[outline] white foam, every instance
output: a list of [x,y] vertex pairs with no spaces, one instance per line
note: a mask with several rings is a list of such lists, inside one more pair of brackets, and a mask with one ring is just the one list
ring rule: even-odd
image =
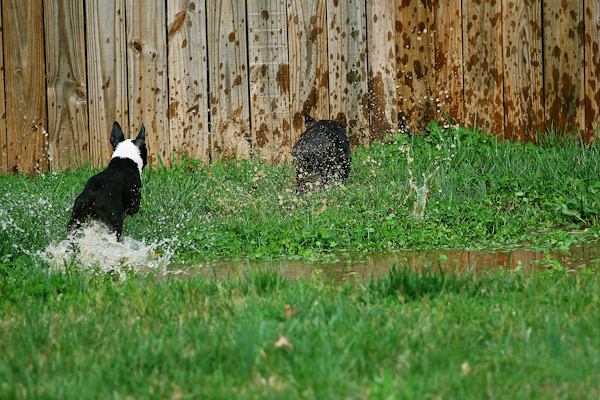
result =
[[150,272],[165,273],[174,250],[169,246],[174,241],[166,238],[159,242],[149,244],[126,236],[122,237],[120,243],[116,239],[116,235],[109,233],[106,227],[102,223],[94,221],[85,224],[74,236],[60,242],[49,245],[40,255],[51,266],[52,270],[64,270],[66,266],[73,262],[82,269],[91,272],[119,274],[124,279],[128,271],[132,271],[136,273]]
[[143,166],[143,161],[141,156],[140,151],[132,139],[128,139],[119,143],[116,148],[111,158],[120,158],[129,159],[133,160],[137,164],[141,178]]

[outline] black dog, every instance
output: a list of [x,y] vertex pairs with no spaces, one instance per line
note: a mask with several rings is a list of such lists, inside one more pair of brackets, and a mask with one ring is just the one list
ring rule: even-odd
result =
[[89,179],[83,191],[75,201],[71,217],[67,229],[68,235],[78,229],[87,218],[95,218],[106,224],[111,232],[117,234],[117,240],[121,237],[123,226],[123,220],[126,215],[133,215],[138,212],[141,202],[141,177],[142,169],[147,165],[147,151],[145,141],[145,129],[143,125],[136,139],[125,140],[122,129],[116,121],[111,132],[110,142],[113,147],[113,155],[106,169]]
[[305,112],[305,126],[307,130],[302,134],[297,142],[292,148],[291,153],[296,170],[296,193],[302,193],[305,189],[307,178],[315,177],[326,185],[337,172],[342,181],[349,176],[351,164],[351,154],[350,145],[346,133],[346,126],[331,120],[323,120],[317,121]]

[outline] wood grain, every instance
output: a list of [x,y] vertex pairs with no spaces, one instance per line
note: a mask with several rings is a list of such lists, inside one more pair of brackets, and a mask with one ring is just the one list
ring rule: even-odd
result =
[[587,140],[600,133],[600,2],[593,0],[490,0],[254,0],[248,3],[231,0],[173,0],[149,3],[130,0],[101,0],[81,2],[74,0],[3,0],[0,21],[0,125],[0,173],[39,172],[71,168],[91,159],[93,167],[105,166],[112,152],[108,139],[113,121],[118,120],[129,138],[134,136],[145,123],[151,164],[159,164],[158,155],[166,165],[183,153],[195,158],[267,157],[271,162],[287,161],[290,149],[304,129],[304,111],[319,119],[333,119],[346,124],[353,147],[396,134],[397,130],[422,132],[428,123],[448,115],[454,123],[484,125],[486,131],[510,140],[537,140],[536,132],[553,126],[558,130],[581,130]]
[[482,127],[488,134],[501,135],[504,130],[504,101],[503,78],[502,37],[502,4],[498,2],[481,2],[474,0],[463,0],[463,29],[464,85],[465,125],[471,128],[475,126]]
[[327,47],[326,0],[288,0],[288,26],[290,73],[290,97],[292,120],[292,142],[296,142],[301,133],[305,130],[304,123],[304,112],[308,112],[317,120],[330,118],[328,84],[329,74],[328,70]]
[[206,10],[204,1],[188,0],[173,0],[168,2],[168,19],[169,33],[168,37],[169,81],[169,121],[171,152],[175,154],[185,154],[192,158],[209,160],[210,144],[208,107],[208,48],[206,32]]
[[275,162],[288,160],[292,144],[291,135],[289,67],[287,31],[287,6],[285,0],[259,0],[248,3],[250,87],[250,96],[252,131],[252,144],[255,154],[264,159]]
[[369,51],[369,68],[368,73],[369,81],[371,134],[369,140],[380,139],[395,135],[398,127],[398,116],[396,78],[396,72],[394,66],[396,56],[395,51],[396,44],[395,37],[395,10],[394,3],[386,0],[367,0],[367,7],[369,39],[368,47]]
[[207,0],[208,30],[211,34],[208,46],[210,64],[209,69],[211,121],[211,157],[216,158],[250,158],[250,129],[248,88],[247,42],[246,32],[247,22],[244,3],[233,0]]
[[2,5],[2,13],[4,42],[5,88],[7,123],[8,170],[13,173],[40,173],[46,171],[48,166],[47,132],[46,127],[47,119],[46,102],[43,5],[42,0],[3,0]]
[[544,130],[544,96],[542,52],[542,12],[540,2],[536,0],[503,0],[502,6],[504,18],[503,25],[503,41],[505,108],[505,138],[514,141],[528,141],[534,139],[536,130]]
[[583,3],[579,0],[545,0],[543,4],[544,23],[543,27],[544,43],[544,88],[545,110],[545,127],[553,125],[556,129],[570,133],[575,130],[584,130],[585,122],[584,55]]
[[347,125],[347,134],[352,145],[368,144],[369,132],[368,86],[367,71],[368,50],[366,11],[365,2],[360,0],[349,0],[345,1],[327,0],[329,72],[329,98],[331,119]]
[[171,151],[168,121],[168,93],[167,70],[166,25],[166,15],[165,2],[140,2],[133,0],[127,0],[126,4],[128,71],[129,125],[132,136],[136,136],[143,123],[146,129],[146,143],[148,147],[148,164],[159,164],[159,157],[165,165],[169,165],[171,161]]
[[127,138],[132,136],[129,127],[129,123],[127,75],[127,43],[125,23],[125,0],[98,0],[93,2],[88,2],[86,8],[88,103],[90,139],[90,156],[94,167],[102,167],[107,165],[113,150],[109,140],[114,121],[119,122]]
[[412,132],[423,133],[425,128],[431,121],[436,120],[441,116],[442,104],[440,94],[434,93],[436,78],[434,72],[434,51],[435,16],[433,2],[424,3],[417,0],[397,2],[395,13],[395,33],[397,80],[397,87],[399,128],[403,132]]
[[[4,174],[8,172],[8,151],[7,142],[6,119],[5,89],[4,78],[5,73],[3,57],[0,57],[0,174]],[[0,53],[4,55],[3,47],[2,18],[2,14],[0,11]]]
[[435,85],[434,94],[438,96],[446,117],[453,124],[462,124],[464,120],[463,86],[462,31],[462,13],[461,0],[440,0],[435,2],[436,6],[435,10],[433,44],[434,57]]
[[585,137],[589,139],[596,138],[600,135],[600,2],[593,0],[585,1],[585,76],[585,118],[586,122],[585,129]]
[[83,3],[78,0],[57,0],[44,2],[44,16],[47,84],[49,150],[49,166],[52,171],[58,171],[75,167],[89,161],[90,153],[90,141],[88,125],[85,43],[83,16]]

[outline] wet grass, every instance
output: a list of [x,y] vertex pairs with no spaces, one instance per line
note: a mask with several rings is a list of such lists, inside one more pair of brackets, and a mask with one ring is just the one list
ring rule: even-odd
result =
[[[172,398],[304,398],[408,399],[459,398],[598,398],[600,387],[600,282],[596,264],[569,271],[556,262],[534,273],[506,272],[445,271],[436,266],[395,265],[385,277],[368,279],[353,285],[341,282],[320,270],[293,282],[274,269],[250,269],[222,280],[208,279],[177,280],[175,276],[160,285],[152,275],[84,273],[78,263],[67,263],[64,271],[53,271],[34,254],[63,239],[73,200],[94,171],[85,167],[76,171],[36,177],[0,175],[0,399],[46,398]],[[301,197],[294,195],[293,171],[290,166],[241,161],[209,164],[187,159],[173,167],[144,170],[143,206],[138,216],[126,219],[124,234],[153,242],[172,237],[176,261],[237,258],[328,258],[341,251],[376,252],[410,248],[493,248],[528,244],[538,248],[567,247],[575,241],[597,239],[600,208],[597,147],[550,133],[540,138],[540,146],[498,142],[478,132],[431,124],[425,137],[398,136],[353,153],[353,170],[347,183]],[[418,200],[426,182],[429,194],[424,210]]]
[[0,266],[0,388],[3,399],[45,398],[112,399],[138,398],[203,399],[239,398],[368,399],[501,398],[526,399],[552,398],[585,399],[599,398],[600,385],[600,279],[596,269],[583,268],[577,271],[543,270],[529,275],[508,272],[488,273],[438,271],[435,265],[418,270],[409,266],[395,266],[386,277],[369,279],[362,284],[338,284],[320,272],[292,282],[274,270],[248,270],[242,278],[232,277],[220,281],[195,279],[156,284],[151,276],[133,276],[121,281],[110,275],[91,276],[78,273],[75,265],[62,272],[48,273],[46,264],[24,257],[20,267]]
[[[600,210],[599,158],[597,148],[552,132],[540,136],[540,145],[500,142],[477,131],[442,126],[432,123],[426,136],[400,136],[353,151],[352,173],[345,183],[301,197],[295,196],[292,166],[242,160],[208,165],[201,161],[186,159],[169,168],[150,168],[144,171],[143,203],[139,214],[125,220],[124,235],[156,242],[172,237],[176,261],[252,258],[257,259],[295,258],[300,259],[332,258],[339,252],[384,252],[403,249],[462,248],[502,248],[527,244],[539,249],[567,247],[576,241],[597,239]],[[0,176],[2,191],[0,198],[0,262],[12,262],[28,252],[42,250],[49,244],[66,238],[66,225],[73,202],[88,178],[98,171],[82,168],[76,171],[29,178],[25,176]],[[424,195],[425,183],[429,194],[421,218],[418,197]]]

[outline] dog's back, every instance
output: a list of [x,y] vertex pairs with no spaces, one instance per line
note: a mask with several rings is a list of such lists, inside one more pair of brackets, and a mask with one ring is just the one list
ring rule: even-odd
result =
[[72,214],[67,229],[68,233],[75,231],[87,218],[95,218],[106,224],[111,232],[115,232],[118,238],[122,235],[123,219],[126,215],[133,215],[138,212],[141,202],[141,172],[147,161],[147,151],[145,145],[145,130],[143,126],[136,140],[125,140],[119,125],[115,122],[110,140],[113,145],[114,152],[110,162],[106,169],[90,178],[86,184],[84,190],[75,201]]
[[307,129],[300,137],[292,149],[291,153],[296,170],[297,192],[301,193],[304,189],[306,177],[313,174],[326,182],[337,172],[342,180],[346,179],[350,173],[351,155],[350,145],[346,133],[346,126],[335,121],[329,120],[316,121],[305,112],[305,125]]

